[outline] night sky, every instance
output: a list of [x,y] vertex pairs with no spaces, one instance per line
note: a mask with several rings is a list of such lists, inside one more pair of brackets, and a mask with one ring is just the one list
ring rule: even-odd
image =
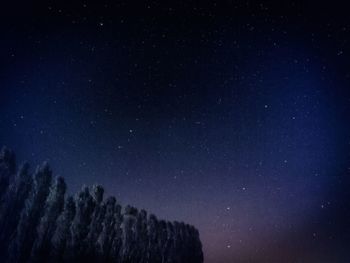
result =
[[36,165],[48,159],[56,175],[64,176],[72,193],[83,185],[102,184],[108,195],[115,195],[122,205],[130,204],[145,209],[161,218],[194,224],[200,231],[206,263],[269,262],[350,263],[350,205],[350,42],[350,19],[346,7],[330,1],[328,5],[290,1],[277,4],[270,1],[224,1],[201,4],[190,1],[124,1],[70,1],[25,1],[2,5],[0,23],[0,143],[14,150],[20,163],[27,160]]

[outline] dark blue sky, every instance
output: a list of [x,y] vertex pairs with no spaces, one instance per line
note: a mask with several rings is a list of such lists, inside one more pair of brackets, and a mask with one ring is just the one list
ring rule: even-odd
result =
[[256,262],[350,262],[346,248],[350,241],[349,220],[349,131],[350,25],[344,7],[308,4],[291,1],[281,4],[251,1],[224,1],[200,6],[189,1],[168,4],[149,1],[132,5],[126,1],[101,1],[97,4],[81,0],[67,5],[56,0],[3,7],[1,18],[0,107],[0,143],[15,150],[20,161],[28,160],[36,164],[48,159],[56,174],[66,177],[71,192],[86,184],[100,183],[124,205],[131,204],[154,213],[161,218],[187,221],[199,229],[203,244],[206,263]]

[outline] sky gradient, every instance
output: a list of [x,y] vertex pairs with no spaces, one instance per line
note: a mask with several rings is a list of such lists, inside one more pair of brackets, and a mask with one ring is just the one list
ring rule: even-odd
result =
[[0,106],[0,143],[16,151],[19,162],[26,160],[38,164],[48,159],[56,175],[64,176],[72,193],[83,185],[102,184],[109,195],[115,195],[122,205],[130,204],[148,210],[161,218],[184,221],[195,225],[200,231],[206,263],[257,262],[330,262],[345,263],[350,261],[347,249],[350,243],[349,177],[350,51],[350,23],[344,7],[308,4],[295,1],[282,3],[247,1],[229,1],[200,5],[187,1],[172,3],[149,1],[132,5],[126,1],[99,1],[99,5],[83,1],[66,4],[55,1],[38,2],[4,6],[1,17]]

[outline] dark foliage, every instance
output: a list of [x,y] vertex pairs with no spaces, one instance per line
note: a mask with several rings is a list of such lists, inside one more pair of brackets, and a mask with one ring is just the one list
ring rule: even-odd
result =
[[172,223],[157,219],[154,215],[147,215],[146,211],[127,206],[123,210],[114,197],[110,197],[104,200],[104,190],[101,186],[85,187],[74,197],[66,197],[66,185],[64,179],[58,176],[52,184],[52,172],[47,164],[40,166],[32,176],[29,171],[29,164],[24,164],[17,172],[14,153],[4,148],[0,154],[0,256],[1,262],[21,263],[28,262],[109,262],[132,263],[203,263],[203,255],[198,231],[192,226],[177,222]]

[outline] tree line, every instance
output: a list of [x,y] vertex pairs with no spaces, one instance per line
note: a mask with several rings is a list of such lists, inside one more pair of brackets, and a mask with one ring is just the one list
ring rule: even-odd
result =
[[203,257],[202,249],[198,230],[192,226],[181,222],[169,222],[157,219],[155,215],[148,215],[145,210],[139,210],[131,206],[127,206],[123,209],[114,196],[104,199],[104,188],[98,185],[91,187],[84,186],[75,196],[66,196],[67,185],[62,177],[53,178],[52,172],[47,162],[40,166],[32,173],[27,162],[17,169],[14,153],[4,147],[0,154],[0,254],[1,262],[7,263],[42,262],[107,262],[134,263],[203,263]]

